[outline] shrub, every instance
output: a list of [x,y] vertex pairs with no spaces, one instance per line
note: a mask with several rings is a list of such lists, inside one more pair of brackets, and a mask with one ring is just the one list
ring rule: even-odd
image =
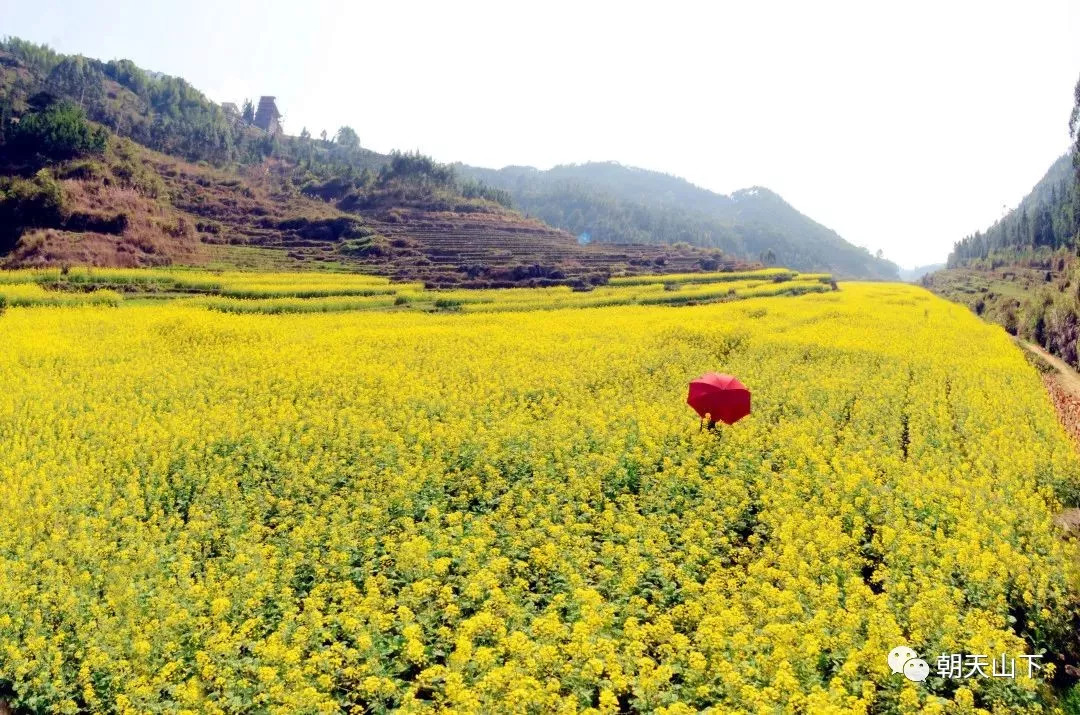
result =
[[121,212],[111,216],[94,213],[78,212],[71,215],[65,222],[65,226],[68,230],[77,231],[87,231],[115,235],[121,235],[129,226],[129,218],[127,214]]
[[1046,304],[1039,300],[1025,304],[1022,316],[1022,322],[1018,327],[1021,336],[1040,345],[1045,345],[1045,312]]
[[25,156],[39,156],[49,160],[64,160],[89,155],[100,155],[104,153],[107,143],[107,131],[102,127],[95,128],[90,125],[83,110],[75,104],[65,101],[59,101],[51,104],[40,111],[24,115],[18,124],[13,127],[10,145],[14,153]]
[[455,173],[453,167],[436,162],[430,157],[423,155],[418,152],[405,152],[393,151],[390,162],[382,167],[379,177],[380,183],[385,183],[390,180],[399,179],[419,180],[445,186],[454,183]]
[[99,181],[107,177],[107,171],[105,167],[101,162],[91,159],[79,159],[56,169],[56,175],[58,179],[75,179],[85,181]]
[[483,182],[472,179],[467,179],[462,182],[461,191],[462,195],[467,198],[480,198],[495,202],[507,208],[512,208],[513,204],[511,194],[507,191],[495,188],[488,185]]
[[337,251],[344,254],[359,257],[378,257],[386,255],[388,251],[386,241],[381,237],[373,237],[369,236],[355,239],[347,239],[340,242],[337,246]]
[[111,166],[113,177],[120,186],[133,189],[139,193],[150,198],[156,198],[165,193],[165,187],[163,182],[157,174],[149,170],[143,165],[133,160],[124,160]]
[[1009,334],[1013,335],[1017,335],[1017,317],[1014,310],[1011,306],[1006,308],[1002,311],[1000,321],[1002,325]]
[[341,217],[322,219],[309,219],[305,217],[299,217],[275,222],[269,221],[270,226],[287,231],[291,231],[303,238],[318,240],[339,240],[343,238],[361,238],[372,235],[374,232],[352,217]]
[[1080,336],[1080,321],[1077,316],[1075,305],[1059,304],[1051,307],[1047,314],[1045,327],[1046,335],[1045,347],[1053,353],[1058,355],[1070,365],[1077,366],[1077,340]]
[[62,187],[51,175],[48,171],[43,169],[30,180],[18,178],[0,178],[0,253],[6,253],[13,249],[25,228],[38,227],[55,227],[60,225],[64,218],[64,200]]

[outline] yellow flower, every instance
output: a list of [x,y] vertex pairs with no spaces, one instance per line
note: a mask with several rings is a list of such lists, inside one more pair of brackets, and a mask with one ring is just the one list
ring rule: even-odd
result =
[[[1032,369],[1004,332],[914,286],[845,283],[834,293],[817,277],[780,272],[623,278],[589,292],[554,289],[450,292],[460,312],[380,309],[406,291],[412,306],[435,300],[430,291],[368,276],[94,270],[77,274],[104,286],[143,277],[218,295],[153,303],[42,289],[43,271],[0,275],[0,294],[22,297],[0,317],[0,499],[10,517],[0,535],[0,672],[28,709],[329,712],[387,709],[617,711],[857,712],[974,709],[973,691],[959,687],[951,704],[890,672],[884,656],[901,643],[923,654],[1051,652],[1077,601],[1078,561],[1051,521],[1080,472],[1080,464]],[[687,380],[711,369],[736,374],[753,390],[754,413],[734,426],[703,430],[685,403]],[[1003,712],[1019,701],[1054,710],[1050,663],[1034,679],[999,680],[978,691],[980,707]],[[678,296],[700,304],[673,309],[656,302]]]

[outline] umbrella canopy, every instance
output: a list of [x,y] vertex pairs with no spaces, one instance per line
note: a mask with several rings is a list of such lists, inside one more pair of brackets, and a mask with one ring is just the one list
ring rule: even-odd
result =
[[716,373],[707,373],[690,382],[687,403],[703,418],[708,414],[713,421],[720,420],[730,425],[751,413],[751,393],[735,376]]

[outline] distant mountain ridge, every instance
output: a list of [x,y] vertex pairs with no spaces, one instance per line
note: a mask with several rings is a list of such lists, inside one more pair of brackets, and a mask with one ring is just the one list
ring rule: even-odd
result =
[[517,208],[576,235],[588,235],[590,240],[610,243],[639,242],[662,244],[686,243],[698,246],[720,248],[728,254],[745,259],[773,262],[801,270],[826,270],[845,277],[898,279],[898,266],[844,240],[837,233],[803,215],[774,192],[764,187],[751,187],[727,195],[711,192],[680,177],[612,162],[595,162],[561,166],[542,171],[532,167],[510,166],[498,170],[458,165],[461,172],[494,187],[509,192]]
[[901,268],[899,272],[901,280],[908,282],[917,281],[925,275],[932,273],[945,267],[945,263],[935,263],[918,266],[910,269]]

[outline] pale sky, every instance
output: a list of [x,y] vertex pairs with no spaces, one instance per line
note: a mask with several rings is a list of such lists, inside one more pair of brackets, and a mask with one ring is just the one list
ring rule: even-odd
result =
[[1024,195],[1068,146],[1067,120],[1080,67],[1080,0],[860,2],[603,2],[550,0],[543,2],[363,2],[199,0],[171,3],[125,0],[0,0],[0,32],[100,59],[129,58],[145,68],[182,76],[218,102],[276,94],[289,134],[353,125],[365,146],[380,151],[416,148],[439,159],[495,168],[514,163],[541,167],[605,159],[675,174],[724,194],[753,184],[771,188],[808,216],[905,266],[944,260],[954,241],[992,222]]

